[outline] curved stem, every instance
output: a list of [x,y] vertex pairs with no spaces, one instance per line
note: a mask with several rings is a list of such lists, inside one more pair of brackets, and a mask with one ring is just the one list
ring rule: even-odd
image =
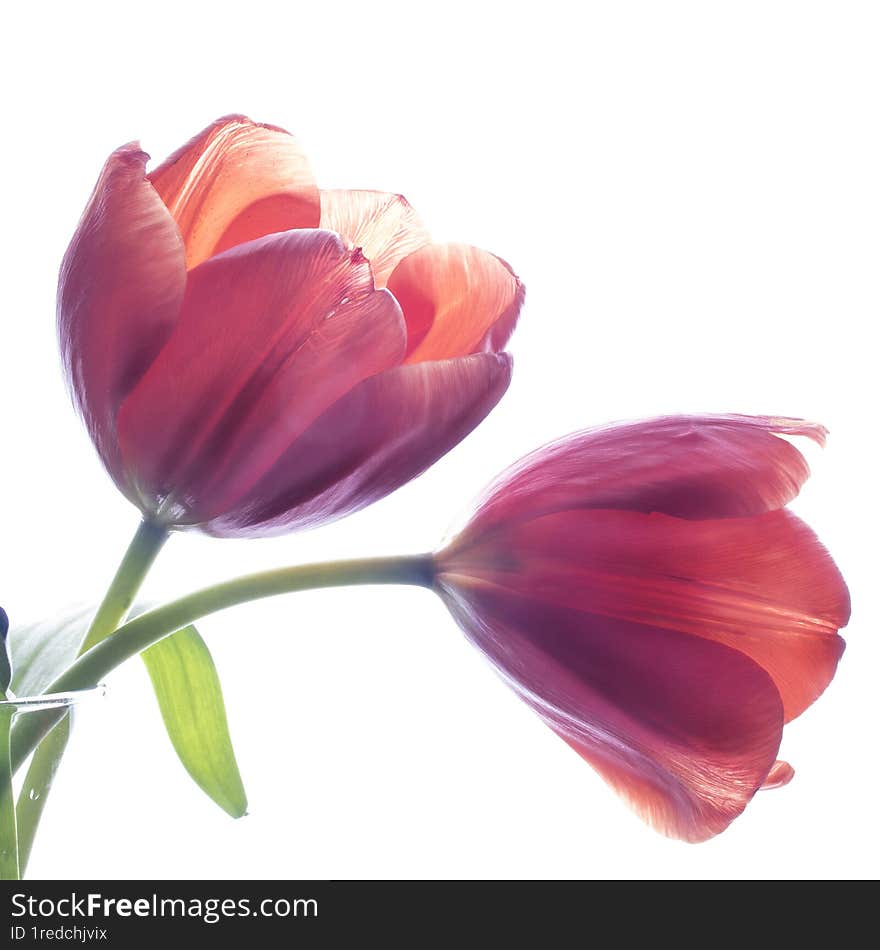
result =
[[[121,626],[113,635],[102,640],[82,655],[46,689],[47,693],[64,692],[92,687],[123,662],[165,637],[205,616],[236,605],[259,599],[303,590],[367,584],[396,584],[432,587],[434,577],[433,556],[429,554],[342,561],[277,569],[244,576],[203,589],[142,614]],[[15,771],[53,724],[44,717],[30,717],[41,721],[36,723],[23,717],[13,730],[12,767]]]

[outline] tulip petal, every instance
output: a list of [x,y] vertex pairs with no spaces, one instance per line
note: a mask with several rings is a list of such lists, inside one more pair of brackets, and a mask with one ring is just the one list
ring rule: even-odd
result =
[[131,496],[116,444],[116,417],[120,404],[144,374],[169,337],[177,322],[186,283],[183,244],[177,226],[144,174],[148,156],[134,143],[116,150],[107,161],[62,262],[58,285],[57,316],[62,359],[73,397],[101,457],[120,489]]
[[750,518],[697,521],[625,511],[581,510],[559,513],[514,525],[469,548],[459,540],[442,558],[450,570],[515,590],[526,587],[536,599],[613,617],[676,630],[717,641],[745,653],[770,674],[782,698],[788,722],[819,697],[833,677],[846,644],[836,631],[847,624],[850,608],[847,586],[828,552],[805,524],[785,509]]
[[368,263],[358,251],[349,251],[335,233],[317,230],[301,230],[272,235],[232,249],[209,260],[190,273],[179,326],[158,359],[120,409],[119,438],[125,461],[137,477],[144,501],[150,508],[162,503],[162,517],[174,523],[203,522],[230,508],[270,470],[291,444],[323,412],[363,379],[399,363],[405,346],[405,333],[399,308],[390,293],[374,290]]
[[478,354],[453,360],[396,367],[365,380],[338,401],[304,432],[251,492],[231,511],[200,528],[208,533],[223,536],[264,536],[325,523],[361,508],[386,495],[421,473],[460,441],[485,418],[508,388],[512,364],[508,354]]
[[395,268],[388,281],[388,288],[400,303],[407,325],[408,338],[407,361],[411,363],[446,359],[481,351],[501,350],[512,332],[524,299],[524,287],[505,262],[482,249],[459,244],[431,244],[409,255]]
[[763,790],[770,790],[783,787],[791,782],[796,772],[788,762],[781,760],[775,762],[761,788]]
[[187,268],[191,270],[206,259],[229,248],[266,235],[296,228],[318,227],[320,216],[320,200],[317,186],[306,158],[295,138],[278,127],[256,123],[243,116],[234,115],[219,119],[196,136],[150,173],[150,179],[176,221],[185,240]]
[[371,265],[376,287],[384,287],[397,264],[405,257],[428,243],[429,236],[421,220],[403,196],[367,190],[322,190],[320,194],[321,206],[320,227],[340,233],[351,246],[360,247]]
[[770,677],[752,660],[727,646],[674,631],[544,604],[513,593],[481,587],[453,589],[441,575],[441,590],[460,626],[507,682],[543,721],[588,761],[646,822],[668,836],[698,843],[722,831],[739,815],[767,777],[776,758],[782,731],[782,704]]
[[705,416],[671,416],[587,429],[540,448],[504,472],[481,498],[473,523],[486,531],[491,525],[537,517],[553,512],[583,508],[609,508],[662,513],[690,519],[741,517],[781,508],[794,498],[810,472],[802,453],[778,435],[804,435],[823,445],[826,432],[821,426],[796,419],[726,415]]

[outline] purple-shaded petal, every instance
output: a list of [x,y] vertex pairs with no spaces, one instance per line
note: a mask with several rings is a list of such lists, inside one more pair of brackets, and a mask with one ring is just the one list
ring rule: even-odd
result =
[[468,531],[437,557],[448,572],[513,591],[528,590],[534,599],[597,614],[673,629],[720,642],[747,654],[771,675],[785,704],[786,720],[794,718],[819,697],[833,677],[845,645],[837,630],[848,622],[850,606],[847,586],[827,551],[804,523],[787,511],[775,511],[749,518],[696,521],[630,511],[574,510],[500,527],[485,535]]
[[333,231],[299,230],[269,236],[215,256],[190,273],[179,327],[152,367],[123,405],[119,415],[120,447],[148,508],[163,505],[162,517],[179,524],[206,521],[232,508],[275,465],[293,441],[345,393],[366,378],[400,362],[406,337],[399,308],[390,293],[374,290],[369,266],[360,253],[349,251]]
[[821,426],[795,419],[725,415],[706,416],[669,416],[584,430],[539,449],[502,473],[480,500],[472,524],[482,529],[554,512],[582,508],[604,508],[663,513],[689,519],[742,517],[780,508],[795,497],[810,471],[800,451],[777,435],[804,435],[822,444],[826,432]]
[[369,378],[343,397],[290,445],[288,450],[236,508],[202,527],[206,532],[222,536],[270,535],[299,527],[315,526],[353,512],[386,495],[421,473],[458,443],[483,420],[503,395],[510,381],[511,359],[507,354],[480,354],[452,360],[400,366]]
[[441,590],[460,626],[506,681],[543,721],[589,762],[644,820],[666,835],[697,843],[721,832],[739,815],[765,780],[776,758],[783,724],[782,702],[770,677],[744,654],[718,643],[675,631],[557,607],[477,584],[467,588],[440,575]]
[[153,362],[177,324],[186,282],[183,242],[175,223],[145,175],[146,154],[134,143],[116,150],[107,161],[62,262],[58,286],[57,315],[62,359],[75,402],[103,461],[121,490],[133,497],[116,443],[116,418],[119,407]]

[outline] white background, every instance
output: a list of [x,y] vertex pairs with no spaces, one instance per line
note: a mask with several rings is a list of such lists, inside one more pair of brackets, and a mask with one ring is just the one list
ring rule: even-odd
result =
[[496,680],[429,592],[371,589],[306,594],[237,609],[200,625],[220,668],[251,814],[233,823],[192,786],[169,748],[144,671],[135,662],[111,678],[109,698],[84,718],[47,814],[31,868],[34,877],[556,877],[597,878],[874,877],[878,870],[876,499],[878,179],[878,25],[874,3],[670,2],[263,3],[15,4],[5,15],[2,243],[0,600],[18,620],[100,596],[138,520],[107,479],[66,399],[59,372],[53,321],[56,268],[105,156],[134,137],[158,160],[217,116],[236,110],[290,129],[304,141],[322,186],[388,189],[406,194],[439,238],[485,245],[511,262],[529,287],[527,306],[511,345],[517,363],[511,391],[487,422],[429,473],[369,510],[317,532],[268,541],[232,542],[176,535],[144,592],[158,598],[248,570],[314,559],[430,549],[488,479],[523,452],[566,431],[617,418],[700,410],[795,414],[821,420],[833,431],[828,448],[809,453],[815,475],[794,507],[828,543],[852,587],[854,611],[841,668],[828,693],[786,732],[782,751],[798,771],[790,787],[760,795],[724,835],[700,847],[664,840],[634,819],[595,775]]

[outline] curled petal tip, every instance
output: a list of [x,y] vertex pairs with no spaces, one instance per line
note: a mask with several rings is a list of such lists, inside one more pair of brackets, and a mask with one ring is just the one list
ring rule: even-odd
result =
[[521,286],[524,292],[524,287],[522,287],[522,283],[519,276],[510,263],[504,258],[496,254],[494,256],[504,267],[517,282],[517,284]]
[[235,122],[240,122],[246,124],[256,124],[250,117],[242,113],[236,113],[232,112],[221,116],[214,120],[214,125],[220,125]]
[[288,135],[292,134],[287,129],[273,124],[256,121],[246,114],[240,113],[231,113],[217,118],[212,125],[216,127],[233,124],[245,125],[282,133]]
[[771,768],[765,780],[761,786],[761,790],[767,790],[779,788],[784,786],[791,782],[796,772],[789,763],[783,760],[777,760]]
[[121,160],[127,160],[136,163],[140,163],[143,167],[150,159],[150,155],[143,149],[139,140],[134,140],[120,146],[112,152],[112,157]]
[[821,446],[825,446],[829,432],[826,427],[818,423],[798,418],[778,417],[773,417],[768,420],[773,431],[786,435],[797,435],[809,438]]
[[401,195],[368,190],[337,190],[321,190],[321,212],[320,227],[339,232],[350,246],[359,247],[370,261],[376,286],[384,286],[399,262],[411,253],[428,243],[428,234],[421,220],[407,200]]
[[795,418],[718,414],[714,415],[675,415],[603,425],[571,434],[534,451],[504,472],[482,497],[476,519],[483,524],[571,509],[609,508],[659,512],[681,518],[704,519],[752,516],[780,508],[795,498],[810,472],[804,455],[783,435],[804,435],[822,444],[824,427]]

